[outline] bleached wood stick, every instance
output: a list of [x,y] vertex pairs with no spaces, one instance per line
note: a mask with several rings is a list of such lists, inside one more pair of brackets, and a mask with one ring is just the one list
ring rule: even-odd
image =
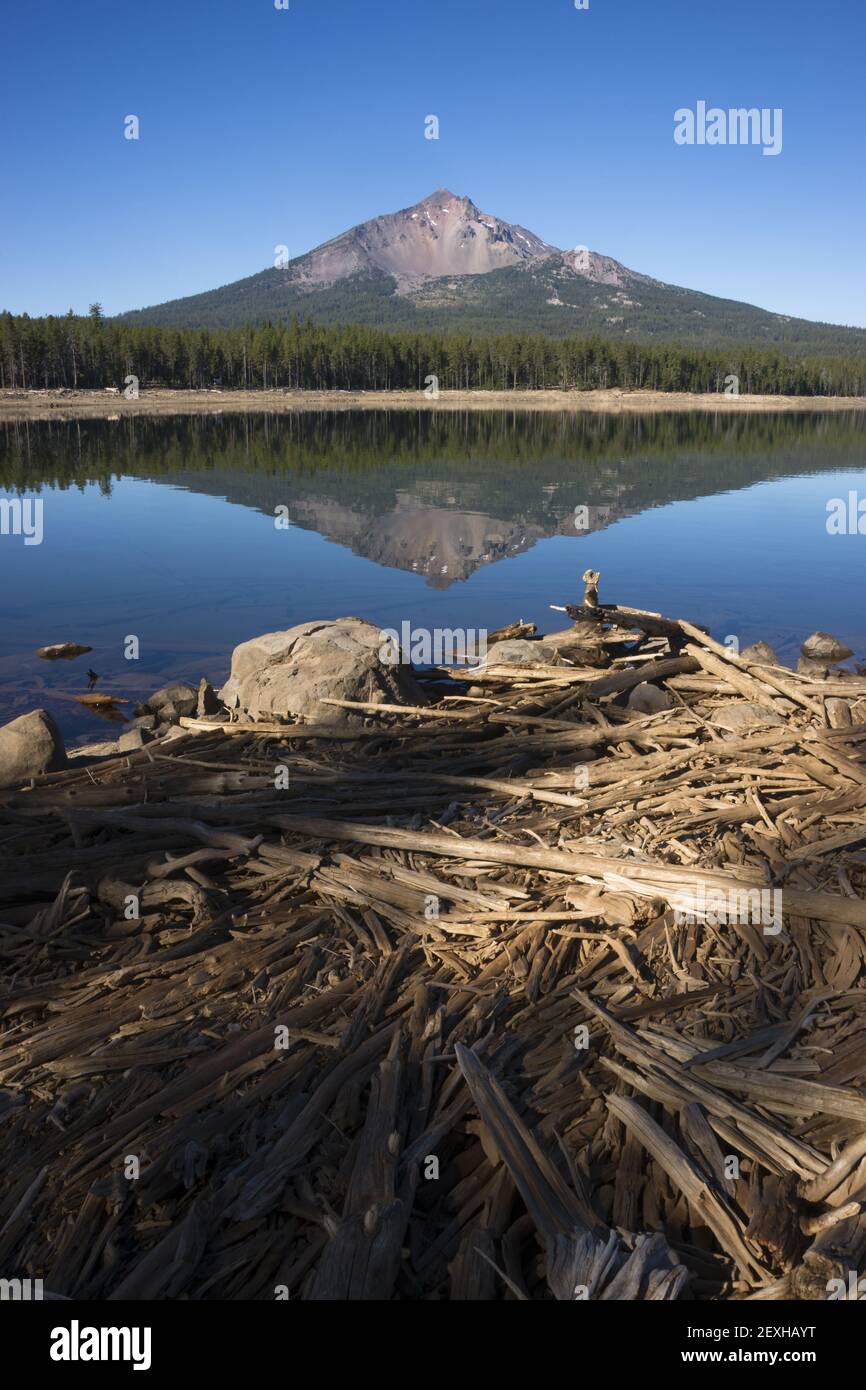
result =
[[[623,874],[650,883],[657,896],[671,903],[680,900],[683,884],[703,884],[706,889],[763,890],[769,886],[745,872],[687,868],[658,862],[506,844],[439,833],[401,830],[389,827],[311,817],[275,815],[265,819],[282,829],[329,840],[375,845],[474,861],[503,863],[550,870],[575,876],[583,873],[602,883],[606,873]],[[784,910],[799,916],[856,927],[866,932],[866,901],[821,892],[784,889]]]

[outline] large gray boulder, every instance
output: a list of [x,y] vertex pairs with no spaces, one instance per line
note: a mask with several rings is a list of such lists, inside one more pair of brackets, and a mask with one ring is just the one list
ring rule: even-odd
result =
[[0,729],[0,787],[20,786],[45,773],[58,771],[68,766],[63,738],[52,716],[45,709],[37,709],[10,722]]
[[350,716],[344,709],[320,703],[326,698],[377,703],[426,704],[426,698],[409,667],[381,659],[387,645],[379,628],[355,616],[329,621],[307,622],[281,632],[266,633],[234,648],[229,680],[218,694],[229,709],[240,711],[254,720],[303,717],[314,723],[337,723]]

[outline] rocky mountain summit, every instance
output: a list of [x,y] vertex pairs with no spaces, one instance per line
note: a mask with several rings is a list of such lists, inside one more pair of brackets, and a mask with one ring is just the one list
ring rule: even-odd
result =
[[360,271],[378,270],[394,277],[403,290],[420,279],[444,276],[478,275],[556,254],[556,250],[526,229],[480,211],[470,198],[457,196],[443,187],[413,206],[362,223],[300,258],[294,265],[297,278],[303,285],[330,284]]

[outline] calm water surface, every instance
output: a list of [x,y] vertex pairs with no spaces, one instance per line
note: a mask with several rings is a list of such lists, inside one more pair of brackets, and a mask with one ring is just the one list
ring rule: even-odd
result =
[[[352,412],[298,417],[225,416],[0,426],[0,499],[42,499],[44,541],[27,547],[20,535],[0,535],[0,723],[39,704],[51,709],[71,742],[113,734],[112,728],[77,704],[89,666],[99,674],[98,688],[135,700],[172,678],[224,680],[233,646],[251,636],[313,618],[356,613],[384,627],[494,627],[521,617],[549,630],[563,624],[548,604],[577,601],[585,567],[602,571],[602,599],[653,609],[706,624],[716,636],[768,641],[793,665],[802,638],[819,626],[836,633],[866,660],[866,535],[828,535],[827,504],[852,492],[866,500],[866,418],[862,414],[585,416],[485,413],[448,416]],[[93,653],[72,663],[47,663],[34,656],[37,647],[64,640],[88,644]],[[139,638],[140,660],[124,659],[125,640]],[[589,529],[574,529],[577,506],[589,508]],[[276,509],[288,509],[288,529],[275,527]]]

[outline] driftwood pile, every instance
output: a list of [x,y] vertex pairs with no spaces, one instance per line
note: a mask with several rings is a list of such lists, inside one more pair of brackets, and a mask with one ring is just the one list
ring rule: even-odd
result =
[[[558,665],[444,673],[426,683],[428,707],[356,707],[346,725],[249,726],[186,718],[184,730],[130,755],[46,776],[28,790],[0,795],[0,1275],[43,1278],[46,1296],[97,1299],[521,1299],[826,1298],[859,1267],[866,1240],[866,742],[866,680],[852,676],[822,681],[740,659],[686,622],[661,627],[629,609],[637,634],[580,619]],[[781,915],[699,915],[707,894],[736,902],[781,903]],[[648,715],[627,707],[629,692],[647,680],[667,693],[670,707]]]

